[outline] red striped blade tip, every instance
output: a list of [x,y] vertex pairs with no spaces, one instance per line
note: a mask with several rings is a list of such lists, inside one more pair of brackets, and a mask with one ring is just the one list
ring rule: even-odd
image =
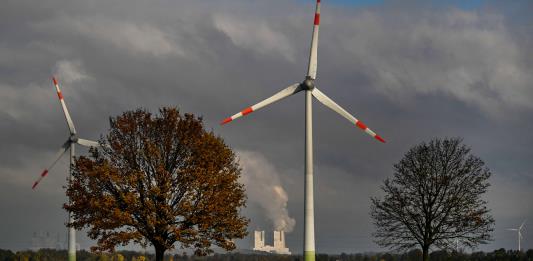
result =
[[358,121],[356,124],[356,126],[363,130],[366,130],[367,128],[367,126],[363,123],[361,122],[363,121]]
[[252,111],[253,113],[253,109],[250,107],[247,108],[242,111],[241,112],[243,116],[244,116],[251,113]]
[[319,25],[320,23],[320,15],[319,13],[315,13],[314,24],[315,25]]
[[58,85],[58,83],[55,77],[52,78],[54,85]]
[[387,143],[386,142],[383,138],[378,135],[376,135],[375,138],[376,139],[383,143]]
[[228,123],[232,121],[231,117],[229,118],[227,118],[222,121],[220,125],[223,125]]
[[35,188],[38,184],[37,180],[36,183],[35,181],[32,187],[32,189],[36,189]]
[[48,170],[44,170],[41,175],[41,177],[45,177],[48,173]]

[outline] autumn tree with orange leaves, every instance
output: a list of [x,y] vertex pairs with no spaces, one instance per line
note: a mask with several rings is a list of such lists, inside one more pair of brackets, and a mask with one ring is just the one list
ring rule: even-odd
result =
[[63,207],[73,213],[75,221],[69,225],[79,229],[87,228],[89,237],[97,241],[97,245],[92,247],[92,251],[113,251],[117,245],[125,245],[133,242],[144,246],[151,244],[155,249],[157,261],[163,260],[165,251],[174,248],[177,242],[182,247],[193,248],[198,256],[212,253],[211,247],[215,245],[227,250],[235,249],[234,239],[246,236],[246,228],[249,221],[239,213],[245,205],[245,193],[243,185],[239,183],[240,169],[234,153],[224,142],[222,138],[204,130],[202,119],[190,114],[181,114],[176,108],[162,108],[156,116],[145,110],[128,111],[119,116],[110,119],[111,130],[100,142],[102,146],[98,149],[92,148],[89,156],[76,158],[73,176],[66,189],[71,202]]

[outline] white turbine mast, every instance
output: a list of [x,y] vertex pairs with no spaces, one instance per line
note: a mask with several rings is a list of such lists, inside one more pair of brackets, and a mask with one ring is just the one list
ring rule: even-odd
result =
[[246,108],[240,112],[223,120],[222,125],[253,112],[301,91],[305,91],[306,96],[305,111],[305,195],[304,236],[304,261],[315,261],[315,256],[314,217],[313,189],[313,156],[312,133],[312,98],[315,98],[324,105],[336,112],[369,135],[381,142],[385,143],[385,140],[371,130],[364,124],[341,107],[323,93],[316,87],[315,82],[317,71],[317,60],[318,38],[320,19],[320,0],[317,0],[314,18],[314,23],[309,61],[307,74],[303,82],[293,84],[270,97],[256,104]]
[[[70,135],[55,156],[54,161],[50,164],[48,168],[43,171],[37,180],[33,183],[32,189],[35,189],[42,179],[48,175],[49,169],[50,171],[69,148],[70,150],[70,156],[69,181],[71,180],[72,176],[72,167],[74,162],[75,150],[75,143],[87,147],[99,147],[99,142],[78,138],[77,133],[70,115],[64,100],[64,98],[59,86],[58,82],[54,76],[52,80],[55,87],[61,105],[65,116]],[[68,248],[68,261],[76,261],[76,247],[75,230],[73,227],[69,227],[68,230],[69,231],[68,235],[69,239]],[[73,223],[73,216],[69,211],[69,223]]]
[[511,231],[517,231],[518,243],[518,251],[521,251],[521,239],[523,238],[522,234],[522,230],[525,224],[525,221],[523,221],[523,223],[517,228],[510,228],[506,230]]

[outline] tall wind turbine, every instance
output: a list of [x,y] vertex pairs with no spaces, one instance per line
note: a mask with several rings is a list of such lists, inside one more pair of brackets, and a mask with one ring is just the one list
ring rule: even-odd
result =
[[323,93],[315,86],[315,82],[317,70],[317,60],[318,38],[320,19],[320,0],[317,0],[316,7],[308,68],[307,74],[303,82],[294,84],[266,99],[250,107],[246,108],[240,112],[230,117],[223,120],[221,124],[225,124],[287,97],[305,90],[306,97],[305,110],[305,212],[304,224],[305,228],[304,233],[304,261],[315,261],[314,214],[313,189],[313,160],[312,127],[312,97],[314,97],[323,104],[339,114],[368,134],[377,140],[385,143],[385,140],[371,130],[364,124],[341,107]]
[[522,234],[522,230],[525,223],[525,221],[518,227],[520,228],[511,228],[506,230],[513,231],[517,231],[518,241],[518,251],[522,250],[521,249],[521,239],[523,238]]
[[[75,143],[87,147],[99,147],[99,142],[78,138],[74,125],[67,108],[61,91],[58,83],[54,76],[52,79],[61,105],[66,119],[67,124],[70,134],[68,138],[61,148],[57,153],[54,160],[48,168],[43,171],[37,180],[33,183],[32,189],[35,189],[42,179],[48,175],[48,173],[68,149],[70,149],[70,158],[69,181],[71,180],[72,176],[72,167],[74,162],[75,150]],[[69,227],[68,260],[71,261],[76,261],[76,246],[75,230],[73,227]],[[69,211],[69,223],[73,223],[73,216]]]

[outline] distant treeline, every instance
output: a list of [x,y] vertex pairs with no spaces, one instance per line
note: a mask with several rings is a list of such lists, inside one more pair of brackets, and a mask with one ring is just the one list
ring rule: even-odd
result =
[[[506,250],[502,248],[489,253],[481,252],[475,252],[470,254],[445,251],[435,251],[430,254],[430,261],[520,261],[533,261],[533,248],[524,252],[520,252],[513,250]],[[217,254],[205,257],[189,256],[185,254],[181,255],[167,255],[164,260],[183,261],[299,261],[303,260],[301,256],[293,255],[246,254],[234,253],[229,253],[227,254]],[[403,254],[393,253],[351,254],[318,254],[316,260],[317,261],[420,261],[422,252],[418,250],[413,250]],[[67,261],[67,254],[66,250],[58,250],[44,249],[37,251],[20,251],[15,253],[9,250],[4,250],[0,249],[0,261]],[[144,254],[132,251],[121,251],[110,254],[97,254],[82,250],[77,252],[77,261],[146,261],[155,260],[155,256],[150,254]]]

